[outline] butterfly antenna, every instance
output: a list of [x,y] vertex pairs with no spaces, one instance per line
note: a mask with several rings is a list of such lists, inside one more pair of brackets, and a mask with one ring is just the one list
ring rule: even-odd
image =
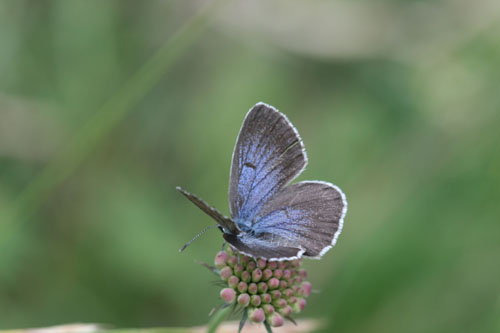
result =
[[210,229],[220,226],[217,224],[212,226],[207,227],[204,229],[192,239],[188,242],[180,249],[179,248],[179,252],[181,252],[187,247],[194,241],[207,231]]

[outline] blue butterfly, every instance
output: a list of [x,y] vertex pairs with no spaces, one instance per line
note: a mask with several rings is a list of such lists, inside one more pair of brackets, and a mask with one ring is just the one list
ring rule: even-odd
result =
[[335,244],[343,226],[343,221],[347,211],[347,203],[345,195],[338,187],[330,183],[321,181],[304,181],[289,185],[305,168],[308,161],[303,143],[297,131],[286,116],[271,106],[261,102],[252,107],[245,118],[237,139],[233,153],[229,185],[229,205],[231,218],[225,216],[198,197],[178,187],[179,191],[217,222],[217,226],[223,231],[223,238],[237,251],[248,256],[274,261],[299,259],[303,256],[319,259],[323,255]]

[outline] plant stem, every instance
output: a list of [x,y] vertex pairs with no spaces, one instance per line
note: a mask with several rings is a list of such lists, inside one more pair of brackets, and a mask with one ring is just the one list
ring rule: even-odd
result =
[[210,333],[215,333],[217,328],[226,318],[231,310],[231,307],[227,307],[222,309],[221,309],[214,314],[212,318],[208,324],[208,328],[207,332]]

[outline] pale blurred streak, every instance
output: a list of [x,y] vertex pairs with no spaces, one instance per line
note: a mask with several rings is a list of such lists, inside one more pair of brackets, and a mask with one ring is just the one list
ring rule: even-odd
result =
[[414,62],[432,62],[444,53],[499,21],[500,15],[500,2],[496,0],[482,0],[478,1],[456,0],[433,2],[371,2],[278,0],[279,1],[239,1],[228,7],[218,19],[222,29],[240,40],[251,37],[255,40],[262,40],[273,46],[305,56],[332,59],[349,59],[379,57]]
[[45,161],[49,159],[61,145],[67,136],[66,131],[54,112],[51,112],[51,106],[46,103],[0,93],[0,157],[6,157],[23,160],[32,161]]
[[97,332],[100,328],[100,326],[96,324],[85,324],[76,323],[72,324],[58,325],[54,326],[41,328],[15,329],[17,330],[0,330],[0,333],[90,333]]
[[[272,329],[274,333],[308,333],[313,332],[319,329],[324,326],[320,321],[316,320],[308,319],[302,320],[297,320],[297,326],[287,321],[284,326],[280,327],[273,327]],[[231,321],[222,323],[216,330],[217,333],[233,333],[238,331],[239,322],[235,321]],[[264,324],[257,324],[247,323],[242,330],[242,333],[258,333],[265,332]],[[200,327],[196,327],[191,330],[192,333],[204,333],[208,330],[206,326],[202,326]]]

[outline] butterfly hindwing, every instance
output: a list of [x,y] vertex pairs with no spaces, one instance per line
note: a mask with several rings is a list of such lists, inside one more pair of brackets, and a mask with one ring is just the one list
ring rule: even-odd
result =
[[319,258],[334,245],[343,225],[343,220],[347,210],[347,202],[342,191],[334,185],[326,182],[314,181],[303,181],[283,188],[280,192],[264,205],[258,213],[257,220],[252,229],[251,236],[271,246],[282,247],[296,247],[304,250],[304,256]]
[[242,233],[237,236],[229,234],[223,234],[224,239],[235,248],[239,253],[256,258],[263,258],[270,261],[277,260],[293,260],[301,257],[304,252],[301,248],[289,246],[282,246],[257,238],[245,233]]

